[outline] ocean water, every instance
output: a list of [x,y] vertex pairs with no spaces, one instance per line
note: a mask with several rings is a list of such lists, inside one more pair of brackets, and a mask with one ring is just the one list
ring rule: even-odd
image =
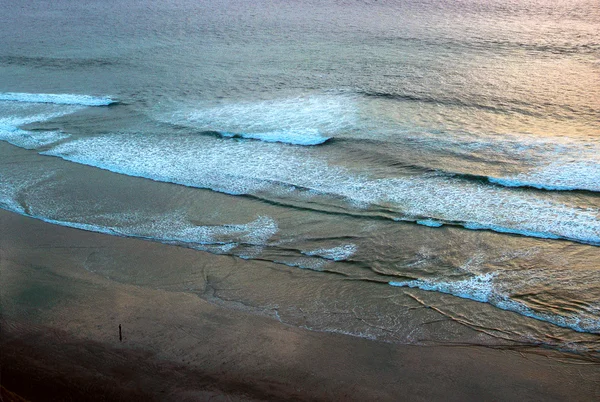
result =
[[[258,285],[253,277],[237,284],[237,291],[222,289],[219,300],[232,308],[253,305],[257,313],[275,309],[277,318],[292,325],[402,343],[456,342],[541,345],[585,353],[600,353],[600,6],[596,0],[460,0],[312,1],[180,0],[60,1],[0,2],[0,142],[0,208],[57,224],[119,236],[141,238],[234,257],[240,273],[246,264],[266,264]],[[176,273],[121,272],[103,261],[93,269],[119,281],[160,287],[189,281]],[[268,280],[272,265],[310,272],[310,281],[280,289]],[[479,335],[460,336],[450,327],[421,328],[436,317],[471,329]],[[354,285],[339,284],[340,275]]]

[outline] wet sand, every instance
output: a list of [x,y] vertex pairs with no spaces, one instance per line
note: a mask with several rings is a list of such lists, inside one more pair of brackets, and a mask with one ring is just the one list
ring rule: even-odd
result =
[[[311,331],[287,325],[274,318],[212,303],[191,292],[182,291],[180,286],[155,288],[135,283],[135,272],[148,270],[155,272],[183,267],[197,267],[195,282],[203,279],[206,287],[211,285],[203,267],[240,263],[235,259],[147,241],[115,237],[53,225],[0,210],[0,268],[2,308],[1,365],[1,384],[10,392],[30,400],[398,400],[593,400],[600,398],[600,362],[543,348],[496,349],[476,346],[416,346],[392,344],[338,334]],[[133,273],[128,284],[86,269],[91,261],[107,261]],[[123,330],[123,340],[119,340],[119,323]]]

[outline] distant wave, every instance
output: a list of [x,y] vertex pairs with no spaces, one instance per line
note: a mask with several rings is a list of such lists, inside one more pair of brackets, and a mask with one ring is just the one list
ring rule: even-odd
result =
[[70,105],[93,106],[107,106],[116,103],[116,101],[108,97],[96,97],[87,95],[67,94],[52,94],[30,93],[17,93],[9,92],[7,93],[0,93],[0,101],[8,101],[32,103],[50,103],[60,105]]
[[375,43],[385,42],[396,45],[405,42],[413,42],[422,46],[433,46],[437,47],[441,46],[445,48],[453,47],[463,49],[471,48],[486,51],[493,49],[497,52],[521,50],[522,51],[541,53],[543,54],[548,53],[559,55],[588,54],[596,55],[600,48],[600,44],[592,41],[586,43],[568,44],[544,44],[533,42],[529,42],[514,40],[494,40],[482,38],[470,38],[469,41],[465,41],[448,38],[434,38],[436,39],[408,36],[391,36],[388,35],[376,37]]
[[76,68],[84,68],[97,67],[104,68],[121,62],[116,59],[104,58],[71,58],[32,56],[20,56],[15,55],[11,56],[0,56],[0,64],[22,66],[60,70],[64,70]]
[[423,290],[449,294],[462,298],[490,304],[501,309],[514,312],[528,317],[580,332],[600,334],[600,320],[596,317],[583,317],[579,314],[561,315],[536,311],[502,293],[495,288],[494,283],[495,274],[487,273],[464,280],[452,281],[447,281],[431,279],[419,279],[407,281],[389,281],[390,286],[417,288]]
[[[547,111],[541,112],[530,104],[516,99],[492,98],[487,98],[479,100],[460,99],[456,97],[438,96],[433,96],[425,94],[413,93],[401,93],[369,91],[361,91],[360,94],[367,97],[387,99],[400,101],[415,102],[438,105],[455,106],[463,108],[471,108],[500,113],[517,113],[534,117],[545,117],[548,115]],[[600,111],[596,108],[586,107],[581,107],[575,111],[571,105],[556,104],[547,102],[543,105],[546,109],[549,108],[557,112],[566,112],[570,114],[576,113],[596,120]]]
[[[529,115],[542,115],[527,109],[527,104],[516,101],[510,101],[502,99],[489,99],[487,103],[483,103],[449,97],[435,97],[430,95],[405,93],[379,92],[371,91],[364,91],[359,93],[368,97],[388,99],[402,101],[406,101],[455,106],[480,109],[489,111],[502,112],[510,110]],[[509,107],[502,107],[497,105],[505,105]]]

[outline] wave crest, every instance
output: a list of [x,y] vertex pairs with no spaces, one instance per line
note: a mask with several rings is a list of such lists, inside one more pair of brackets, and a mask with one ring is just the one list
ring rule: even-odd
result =
[[107,106],[116,103],[116,101],[109,97],[97,97],[88,95],[68,94],[53,94],[31,93],[22,93],[9,92],[5,93],[0,93],[0,101],[7,101],[31,103],[50,103],[60,105],[102,106]]
[[330,137],[326,137],[321,135],[318,130],[313,130],[308,129],[304,130],[280,130],[268,132],[256,133],[231,133],[227,132],[219,133],[221,136],[231,138],[239,138],[259,140],[265,142],[276,142],[297,145],[309,146],[322,144],[330,140]]

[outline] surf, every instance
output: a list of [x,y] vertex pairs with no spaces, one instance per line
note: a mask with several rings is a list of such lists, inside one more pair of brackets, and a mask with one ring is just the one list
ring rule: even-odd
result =
[[277,144],[233,142],[216,138],[200,140],[191,136],[151,136],[112,135],[67,141],[41,153],[123,174],[207,189],[234,195],[251,195],[273,201],[296,194],[296,199],[309,201],[314,208],[334,202],[342,202],[348,210],[361,215],[361,211],[382,210],[388,218],[427,224],[431,226],[455,225],[474,230],[487,230],[550,239],[562,239],[600,246],[600,211],[593,208],[584,209],[554,201],[540,193],[518,190],[452,178],[421,175],[380,179],[370,177],[367,172],[359,172],[339,166],[332,166],[302,150]]

